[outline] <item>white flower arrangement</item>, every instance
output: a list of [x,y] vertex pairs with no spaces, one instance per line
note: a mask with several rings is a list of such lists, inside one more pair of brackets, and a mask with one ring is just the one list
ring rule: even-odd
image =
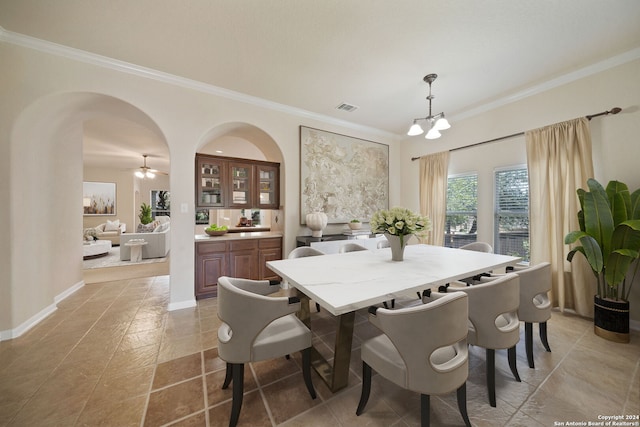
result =
[[394,207],[389,210],[381,210],[374,213],[370,220],[370,225],[372,232],[387,233],[391,235],[400,236],[410,235],[414,234],[422,238],[431,228],[431,222],[429,218],[415,213],[408,209],[400,207]]

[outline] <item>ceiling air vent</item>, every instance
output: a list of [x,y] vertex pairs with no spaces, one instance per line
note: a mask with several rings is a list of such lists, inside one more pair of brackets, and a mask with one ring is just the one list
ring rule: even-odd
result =
[[340,103],[335,109],[347,111],[348,112],[352,112],[359,108],[359,107],[350,104],[344,103]]

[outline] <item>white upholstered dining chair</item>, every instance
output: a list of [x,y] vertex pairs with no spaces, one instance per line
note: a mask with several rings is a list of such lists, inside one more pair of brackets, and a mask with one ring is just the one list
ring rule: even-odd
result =
[[229,427],[237,426],[242,405],[244,389],[244,364],[281,357],[300,351],[302,355],[302,371],[305,384],[312,399],[317,398],[311,379],[311,332],[295,314],[300,308],[300,300],[296,297],[275,297],[265,296],[274,292],[268,281],[260,281],[222,276],[218,280],[218,316],[223,322],[218,331],[218,355],[226,364],[226,375],[222,388],[226,390],[231,382],[233,388],[231,413]]
[[[325,255],[325,253],[319,250],[309,246],[302,246],[294,249],[288,254],[288,259],[292,259],[312,256],[316,256]],[[315,303],[317,313],[320,312],[320,307],[318,303]]]
[[[489,253],[493,253],[493,249],[491,245],[485,242],[472,242],[462,246],[458,249],[480,252]],[[477,276],[466,278],[459,280],[467,284],[467,285],[471,285],[477,280]]]
[[[533,353],[533,323],[538,323],[540,339],[546,351],[551,352],[547,336],[547,322],[551,316],[551,304],[548,293],[551,289],[551,283],[552,279],[550,262],[543,262],[533,266],[524,266],[520,265],[507,267],[507,272],[514,272],[520,277],[520,302],[518,312],[519,319],[524,322],[525,328],[525,346],[528,364],[530,368],[535,368]],[[500,275],[493,274],[488,277],[482,277],[481,281],[485,282],[500,276]]]
[[[439,289],[446,292],[461,291],[467,293],[469,300],[468,344],[486,348],[486,379],[490,403],[491,407],[496,407],[495,376],[495,350],[507,348],[509,365],[516,381],[521,382],[517,369],[516,360],[516,345],[520,340],[518,311],[520,296],[519,276],[514,273],[510,273],[486,282],[468,286],[461,282],[454,282],[448,287],[443,287]],[[427,302],[433,298],[441,297],[440,293],[423,294],[423,302]]]
[[405,389],[420,393],[421,397],[421,426],[430,426],[430,396],[446,394],[457,389],[458,407],[466,426],[470,426],[466,404],[466,383],[468,371],[467,319],[468,298],[463,292],[454,292],[428,303],[402,309],[392,310],[374,307],[370,308],[369,321],[384,333],[364,342],[361,347],[361,356],[363,364],[363,376],[361,396],[356,412],[357,416],[363,413],[370,394],[372,369],[388,380]]
[[351,242],[347,242],[349,243],[345,243],[340,246],[338,252],[341,253],[345,253],[357,251],[361,251],[368,250],[367,248],[359,244]]

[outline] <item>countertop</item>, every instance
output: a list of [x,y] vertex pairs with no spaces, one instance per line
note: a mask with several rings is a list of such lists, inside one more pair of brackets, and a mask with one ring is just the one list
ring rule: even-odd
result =
[[241,232],[227,233],[221,236],[210,236],[206,234],[201,234],[195,235],[195,242],[219,241],[230,240],[255,239],[271,238],[278,237],[283,237],[283,232],[269,231],[261,232],[253,231],[251,232]]

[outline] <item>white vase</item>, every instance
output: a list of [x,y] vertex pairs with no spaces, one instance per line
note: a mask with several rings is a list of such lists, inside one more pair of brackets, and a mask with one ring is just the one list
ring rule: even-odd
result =
[[384,233],[385,236],[389,242],[391,250],[392,256],[392,261],[403,261],[404,250],[408,240],[410,239],[411,235],[406,235],[400,236],[396,235],[392,235],[388,233]]
[[322,237],[323,229],[327,226],[328,219],[326,214],[322,212],[313,212],[315,213],[310,213],[306,215],[306,222],[307,226],[312,230],[312,237]]

